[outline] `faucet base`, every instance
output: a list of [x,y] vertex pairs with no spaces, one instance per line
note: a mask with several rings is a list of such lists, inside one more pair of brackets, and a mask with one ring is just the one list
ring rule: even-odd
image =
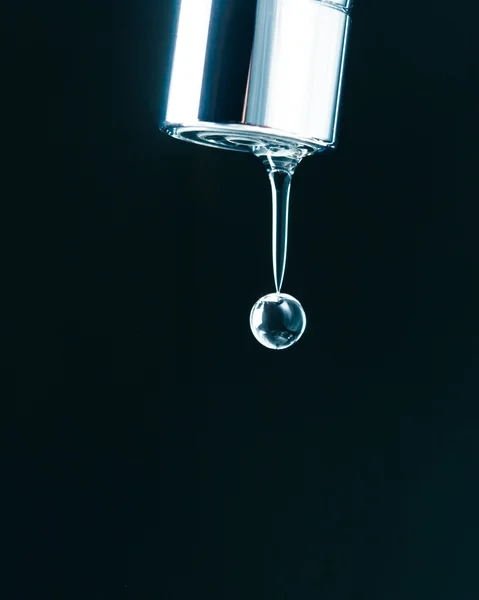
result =
[[238,123],[221,124],[205,122],[197,122],[190,125],[183,124],[163,123],[160,128],[171,136],[181,140],[207,146],[238,151],[250,152],[259,156],[264,151],[281,153],[300,160],[306,156],[324,151],[329,148],[334,148],[334,144],[317,139],[306,139],[293,134],[270,128]]

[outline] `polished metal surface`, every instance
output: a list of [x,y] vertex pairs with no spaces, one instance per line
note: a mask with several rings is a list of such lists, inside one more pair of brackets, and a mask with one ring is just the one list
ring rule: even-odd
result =
[[164,105],[160,108],[160,126],[166,133],[192,142],[247,151],[259,140],[265,143],[274,138],[276,144],[302,145],[310,152],[335,146],[342,78],[349,27],[351,2],[346,0],[177,0],[177,22],[173,25],[172,56],[169,83]]

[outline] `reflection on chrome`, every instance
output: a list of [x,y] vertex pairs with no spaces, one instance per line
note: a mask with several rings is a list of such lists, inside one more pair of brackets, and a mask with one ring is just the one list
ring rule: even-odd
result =
[[175,46],[175,52],[169,92],[167,120],[171,122],[193,122],[197,119],[203,81],[203,74],[212,6],[212,0],[182,0]]

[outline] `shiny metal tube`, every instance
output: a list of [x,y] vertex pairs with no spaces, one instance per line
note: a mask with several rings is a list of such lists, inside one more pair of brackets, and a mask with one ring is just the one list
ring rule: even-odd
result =
[[172,55],[167,93],[160,109],[160,128],[169,135],[192,142],[238,150],[250,150],[260,139],[269,144],[272,139],[283,145],[304,146],[309,154],[336,145],[338,116],[342,78],[350,20],[351,0],[177,0],[177,20],[173,27]]

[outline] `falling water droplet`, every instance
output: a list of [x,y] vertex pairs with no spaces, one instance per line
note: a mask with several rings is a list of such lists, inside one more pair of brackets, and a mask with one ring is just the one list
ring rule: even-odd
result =
[[250,317],[250,323],[253,334],[262,345],[270,349],[279,350],[285,349],[296,343],[304,332],[306,325],[306,316],[300,303],[290,295],[274,293],[261,298],[253,307]]

